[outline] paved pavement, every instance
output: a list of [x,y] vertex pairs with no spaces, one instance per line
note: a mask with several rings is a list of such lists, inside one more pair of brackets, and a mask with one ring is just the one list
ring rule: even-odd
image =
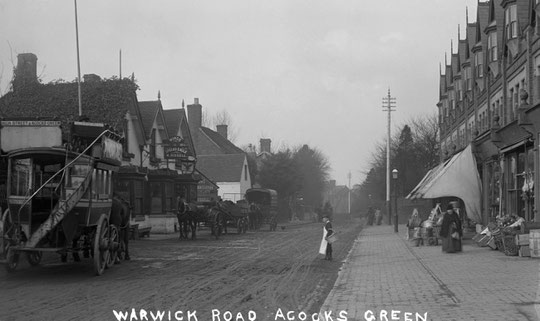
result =
[[[414,247],[405,238],[406,226],[399,226],[399,234],[394,233],[392,226],[382,225],[365,227],[355,242],[343,266],[332,290],[321,308],[321,313],[332,311],[333,320],[338,319],[340,311],[346,311],[348,320],[490,320],[540,320],[539,265],[540,259],[506,256],[501,252],[479,247],[470,240],[463,241],[463,252],[451,254],[442,253],[440,246],[426,246]],[[397,311],[392,319],[392,310]]]

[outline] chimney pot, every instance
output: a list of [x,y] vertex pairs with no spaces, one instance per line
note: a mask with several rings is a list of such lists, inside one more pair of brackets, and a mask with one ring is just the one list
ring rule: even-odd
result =
[[195,135],[198,130],[202,125],[202,107],[199,103],[199,99],[195,97],[195,103],[187,106],[188,125],[189,125],[191,132]]
[[218,133],[219,134],[226,139],[228,139],[227,135],[228,127],[226,124],[221,124],[223,125],[218,125],[217,124],[216,129]]
[[261,138],[260,141],[260,151],[261,153],[265,152],[267,153],[271,153],[271,139],[265,138]]

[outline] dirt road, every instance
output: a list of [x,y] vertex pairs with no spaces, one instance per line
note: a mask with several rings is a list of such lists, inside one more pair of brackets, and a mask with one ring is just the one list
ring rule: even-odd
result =
[[308,315],[318,311],[335,280],[338,271],[361,227],[360,220],[337,215],[334,222],[339,238],[334,247],[334,262],[325,261],[317,253],[322,231],[321,223],[279,226],[276,232],[263,231],[224,235],[218,240],[213,239],[205,229],[200,232],[196,241],[180,241],[174,236],[152,235],[150,239],[131,241],[132,260],[113,267],[99,277],[93,276],[92,265],[88,258],[80,262],[60,263],[55,254],[44,255],[44,263],[38,267],[31,267],[23,260],[15,273],[8,273],[0,269],[0,320],[121,320],[112,311],[123,312],[127,320],[154,320],[153,315],[163,312],[162,320],[189,320],[188,315],[192,316],[191,320],[251,320],[256,313],[256,320],[275,320],[279,309],[285,313],[289,311],[304,312]]

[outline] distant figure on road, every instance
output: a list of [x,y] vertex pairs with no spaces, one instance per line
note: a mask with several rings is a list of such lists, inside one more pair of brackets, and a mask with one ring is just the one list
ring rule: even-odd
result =
[[367,225],[368,225],[372,226],[374,222],[375,210],[374,211],[373,207],[369,206],[368,208],[367,215]]
[[332,260],[332,245],[327,239],[333,234],[334,234],[331,223],[328,216],[323,216],[323,221],[324,225],[323,230],[323,237],[321,241],[319,252],[321,254],[325,255],[325,260]]
[[462,245],[461,241],[462,233],[462,228],[461,221],[456,213],[453,208],[452,204],[447,205],[447,210],[443,217],[440,233],[439,237],[440,236],[442,240],[442,251],[448,253],[452,253],[462,251]]
[[376,209],[375,214],[375,220],[377,225],[381,225],[382,221],[382,215],[380,209]]
[[333,217],[333,209],[329,201],[326,201],[324,205],[323,212],[323,216],[327,216],[328,219],[332,219]]

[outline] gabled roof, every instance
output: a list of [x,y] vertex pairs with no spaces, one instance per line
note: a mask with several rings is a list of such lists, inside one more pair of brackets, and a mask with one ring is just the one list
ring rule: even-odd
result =
[[154,121],[158,115],[161,108],[162,110],[161,101],[143,101],[139,102],[139,107],[142,118],[141,122],[148,139],[151,134]]
[[163,114],[164,116],[165,122],[169,136],[177,136],[180,131],[180,125],[183,118],[185,118],[185,113],[183,109],[169,109],[167,110],[163,110]]
[[477,27],[475,43],[482,42],[480,41],[485,40],[487,42],[485,39],[483,31],[487,27],[489,19],[490,6],[488,2],[478,2],[477,5],[477,16],[476,29]]
[[200,127],[200,131],[213,143],[220,149],[223,154],[240,154],[244,155],[244,151],[222,136],[218,133],[206,127]]
[[243,167],[246,159],[246,155],[242,153],[243,154],[233,154],[211,155],[200,155],[198,156],[196,165],[197,169],[214,182],[239,182],[242,178]]
[[190,150],[188,154],[196,157],[195,149],[193,141],[184,108],[179,109],[173,109],[163,110],[163,116],[165,120],[165,124],[168,132],[168,137],[180,136],[186,141],[189,146]]

